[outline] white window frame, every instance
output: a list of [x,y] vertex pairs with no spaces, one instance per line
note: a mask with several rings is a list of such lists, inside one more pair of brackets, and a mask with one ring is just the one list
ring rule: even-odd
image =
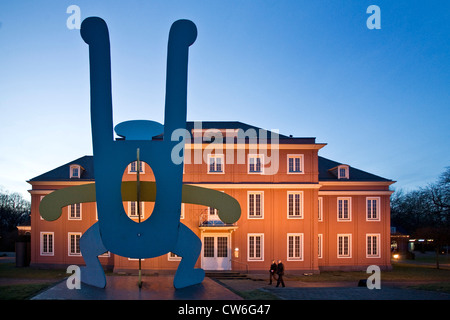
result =
[[[352,198],[350,197],[338,197],[337,200],[337,221],[343,222],[347,222],[352,221]],[[347,205],[348,211],[348,216],[346,219],[344,216],[344,201],[348,201],[348,207]],[[339,206],[339,202],[342,201],[342,217],[339,216],[340,207]]]
[[[74,165],[70,165],[70,178],[78,178],[78,180],[81,176],[81,167],[80,165],[72,164]],[[74,171],[74,170],[77,170],[75,174]]]
[[[137,201],[128,201],[128,214],[129,218],[134,219],[138,219],[139,217],[137,211]],[[141,201],[140,203],[141,205],[141,219],[145,218],[144,217],[144,210],[145,206],[144,202]],[[134,205],[136,214],[132,214],[132,203],[136,204]]]
[[[381,256],[381,245],[380,247],[381,241],[380,242],[381,236],[379,233],[369,233],[371,234],[366,234],[366,258],[380,258]],[[375,239],[376,243],[376,251],[377,252],[373,253],[374,249],[373,243],[373,239]],[[369,244],[369,236],[370,238],[370,247]]]
[[[137,174],[136,165],[137,165],[137,161],[132,161],[128,166],[128,174]],[[141,161],[140,162],[140,169],[139,173],[145,174],[145,162]],[[133,171],[132,168],[134,164],[135,169]]]
[[[224,154],[208,154],[207,157],[207,173],[210,174],[224,174],[225,172],[225,167]],[[217,163],[215,160],[213,167],[214,167],[214,171],[211,171],[211,163],[212,159],[220,159],[220,166],[221,170],[219,171],[217,171]]]
[[[338,175],[338,179],[349,179],[349,166],[347,165],[339,165],[337,169]],[[344,170],[344,174],[341,173],[341,170]]]
[[[39,198],[39,205],[40,203],[46,195],[41,195]],[[42,214],[39,214],[40,220],[44,220],[44,218],[40,215]]]
[[318,234],[318,257],[319,259],[323,258],[323,234]]
[[[302,233],[288,233],[287,236],[287,261],[303,261],[304,243],[303,238],[304,240],[304,234]],[[293,241],[292,252],[293,253],[291,256],[290,243],[291,237]],[[299,240],[297,246],[296,243],[296,238],[300,239]],[[298,257],[295,253],[298,250],[295,249],[298,249],[299,253]]]
[[[82,233],[78,232],[68,232],[68,248],[67,253],[68,251],[68,256],[81,256],[80,240],[82,235]],[[72,237],[75,237],[75,249],[77,245],[76,241],[78,244],[79,249],[80,247],[80,252],[72,252],[72,247],[71,245]],[[78,242],[77,240],[76,240],[76,236],[79,236]]]
[[185,217],[185,203],[182,203],[181,206],[180,219],[184,219]]
[[318,221],[321,222],[323,221],[323,197],[318,197]]
[[[351,258],[352,256],[352,234],[337,234],[337,258]],[[343,250],[341,254],[339,249],[340,247],[340,243],[339,239],[340,237],[349,239],[348,240],[348,251],[346,255],[344,251],[345,248],[343,246],[342,250]]]
[[98,256],[100,258],[105,258],[110,257],[110,251],[108,251]]
[[[380,197],[366,197],[366,221],[381,221],[380,210],[380,204],[381,202]],[[373,218],[373,212],[374,214],[373,207],[373,201],[375,201],[376,205],[375,212],[376,216],[377,217]],[[370,213],[369,211],[369,201],[371,201]]]
[[[304,210],[303,191],[288,191],[287,194],[287,218],[290,219],[302,219],[304,218],[303,214]],[[295,195],[299,195],[299,215],[295,215],[295,208],[296,206]],[[293,197],[293,214],[291,214],[290,209],[290,205],[289,200],[291,194]]]
[[167,255],[168,261],[181,261],[182,257],[175,254],[171,252],[170,251]]
[[[55,245],[54,236],[54,232],[46,232],[42,231],[44,232],[40,232],[40,255],[43,256],[54,256],[54,250],[55,252],[54,243]],[[49,243],[51,243],[51,251],[44,252],[44,236],[47,236],[47,241],[51,241]],[[51,240],[48,240],[48,236],[51,235]],[[49,246],[47,243],[47,249]]]
[[[262,233],[251,233],[247,234],[247,261],[264,261],[264,234]],[[260,248],[259,252],[260,256],[258,258],[256,255],[256,238],[259,237],[260,239]],[[253,245],[253,253],[251,250],[251,239],[253,238],[255,242]]]
[[[82,221],[82,203],[76,203],[68,206],[68,220]],[[79,217],[76,216],[77,206],[79,207]],[[72,216],[72,208],[74,211],[75,216]]]
[[[304,174],[304,155],[302,154],[288,154],[287,157],[287,166],[286,168],[287,174]],[[290,171],[290,159],[298,159],[296,158],[300,159],[299,164],[299,170],[295,171]],[[293,169],[296,169],[295,160],[293,160]]]
[[[248,154],[247,170],[248,174],[264,174],[264,163],[265,165],[264,158],[264,154]],[[251,159],[260,159],[260,171],[251,171]],[[256,169],[257,163],[259,161],[257,161],[253,163],[254,169]]]
[[[262,191],[248,191],[247,194],[247,218],[250,219],[263,219],[264,217],[264,192]],[[253,208],[256,214],[256,196],[256,195],[260,195],[260,214],[258,215],[251,215],[251,209],[250,211],[251,203],[250,197],[251,195],[255,195],[254,199]]]

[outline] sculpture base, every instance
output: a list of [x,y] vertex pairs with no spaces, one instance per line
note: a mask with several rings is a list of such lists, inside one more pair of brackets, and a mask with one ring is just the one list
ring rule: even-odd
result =
[[68,289],[65,280],[42,292],[33,297],[32,300],[242,300],[242,298],[211,279],[206,277],[202,283],[181,289],[175,289],[173,285],[173,275],[142,276],[142,288],[138,287],[138,276],[118,276],[107,276],[107,285],[103,289],[91,286],[81,283],[81,289]]

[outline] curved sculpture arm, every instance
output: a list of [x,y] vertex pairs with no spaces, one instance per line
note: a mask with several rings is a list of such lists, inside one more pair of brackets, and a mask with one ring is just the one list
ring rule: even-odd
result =
[[48,221],[52,221],[56,220],[61,216],[62,212],[62,208],[69,205],[77,203],[96,202],[95,183],[90,184],[75,186],[57,190],[45,196],[40,203],[39,207],[39,211],[42,218]]
[[92,138],[94,144],[110,143],[114,140],[113,129],[112,94],[111,73],[111,63],[109,33],[108,28],[105,21],[98,17],[88,17],[82,22],[80,32],[82,38],[89,46],[90,83],[91,89],[90,93],[91,105],[91,116]]
[[196,186],[188,185],[183,185],[182,196],[182,202],[186,203],[202,205],[214,208],[218,210],[218,214],[221,221],[225,223],[231,224],[235,222],[240,218],[241,214],[241,208],[239,203],[236,199],[225,193],[220,191],[205,188]]
[[166,91],[165,102],[164,125],[164,139],[170,139],[174,130],[182,128],[186,128],[187,102],[188,61],[189,46],[193,44],[197,37],[197,29],[194,23],[188,20],[178,20],[172,24],[169,34],[167,57],[166,78]]
[[[222,192],[197,186],[187,185],[183,185],[182,194],[182,202],[185,203],[202,205],[217,208],[219,217],[224,223],[235,223],[240,217],[241,213],[241,209],[238,201],[232,197]],[[44,197],[40,204],[39,209],[41,215],[45,220],[50,221],[56,220],[61,216],[63,207],[77,203],[96,202],[95,183],[75,186],[57,190]],[[141,200],[144,201],[154,202],[156,197],[156,183],[148,181],[140,181],[141,193]],[[123,201],[137,201],[136,186],[135,181],[122,182],[122,197]]]

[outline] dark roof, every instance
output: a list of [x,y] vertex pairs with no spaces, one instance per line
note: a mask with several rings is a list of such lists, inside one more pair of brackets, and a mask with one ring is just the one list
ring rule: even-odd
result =
[[[269,137],[271,132],[271,131],[237,121],[187,121],[186,125],[186,129],[189,131],[196,128],[200,128],[198,127],[201,123],[201,129],[241,129],[245,131],[250,129],[254,129],[258,135],[259,130],[266,130]],[[289,138],[289,137],[278,133],[279,138]],[[193,126],[197,123],[196,127]]]
[[[319,156],[318,158],[319,166],[319,181],[338,181],[337,175],[332,173],[331,169],[344,164],[331,160],[327,159],[323,157]],[[349,179],[344,179],[338,180],[341,181],[366,181],[370,182],[373,181],[377,181],[381,182],[382,181],[386,182],[393,181],[358,169],[350,166],[349,167]]]
[[[94,180],[93,156],[84,156],[29,180],[30,182],[37,181],[59,181],[82,180]],[[250,129],[254,129],[258,135],[259,139],[260,128],[237,121],[186,121],[186,129],[190,131],[195,128],[194,125],[197,122],[198,127],[201,122],[201,129],[242,129],[244,132]],[[319,170],[319,181],[338,181],[337,175],[330,170],[342,164],[319,156],[318,162]],[[382,181],[386,182],[393,181],[349,166],[349,178],[342,181]],[[315,144],[315,138],[311,138],[295,137],[278,134],[279,143],[286,144]],[[70,178],[70,167],[73,163],[79,165],[85,170],[81,170],[81,174],[80,178]],[[267,131],[267,138],[270,139],[271,131]]]
[[[192,129],[232,129],[241,129],[246,133],[253,134],[252,129],[256,134],[257,139],[263,138],[267,139],[267,142],[270,143],[272,137],[278,138],[278,143],[289,144],[315,144],[315,137],[296,137],[284,135],[273,131],[250,125],[237,121],[188,121],[186,124],[186,129],[192,133]],[[264,137],[260,137],[260,133],[264,133]],[[250,140],[246,137],[246,143]],[[224,142],[227,140],[224,136]]]
[[[94,180],[93,156],[84,156],[77,159],[29,180],[30,182],[35,181],[59,181],[82,180]],[[338,162],[327,159],[320,156],[318,157],[319,173],[319,181],[338,181],[337,177],[329,170],[343,164]],[[342,181],[363,181],[372,182],[370,181],[386,182],[393,181],[349,166],[349,179],[341,180]],[[80,179],[72,178],[74,179],[69,178],[69,170],[71,164],[78,164],[85,170],[82,170]]]
[[[29,180],[30,181],[60,181],[83,180],[94,180],[94,175],[93,156],[84,156],[63,165],[47,172]],[[82,168],[80,178],[70,178],[70,166],[74,164],[80,165]]]

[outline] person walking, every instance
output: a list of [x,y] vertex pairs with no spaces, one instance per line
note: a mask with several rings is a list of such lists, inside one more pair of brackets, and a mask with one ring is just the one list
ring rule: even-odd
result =
[[285,287],[284,280],[283,281],[284,270],[284,266],[281,260],[278,260],[277,270],[276,272],[278,276],[277,284],[276,287],[280,287],[279,286],[281,282],[282,287]]
[[275,260],[272,260],[272,264],[271,264],[269,272],[270,274],[269,286],[270,285],[272,284],[272,279],[277,280],[277,279],[275,275],[276,275],[277,268],[277,264],[276,264]]

